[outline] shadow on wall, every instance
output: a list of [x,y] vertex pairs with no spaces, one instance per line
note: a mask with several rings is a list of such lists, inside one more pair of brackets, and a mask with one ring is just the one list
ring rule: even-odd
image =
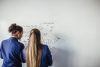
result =
[[[56,46],[51,48],[50,50],[51,50],[53,58],[53,65],[50,67],[75,67],[73,66],[73,62],[74,54],[75,54],[72,48],[71,50],[70,48],[63,45],[70,45],[66,42],[68,41],[63,37],[61,35],[61,39],[57,44],[56,42]],[[61,48],[61,46],[62,46],[62,47]]]
[[52,51],[53,59],[53,66],[51,67],[73,67],[73,61],[72,63],[73,54],[72,53],[61,49],[53,48],[50,50]]

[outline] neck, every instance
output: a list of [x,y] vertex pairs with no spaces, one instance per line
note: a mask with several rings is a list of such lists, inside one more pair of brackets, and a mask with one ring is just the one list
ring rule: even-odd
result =
[[11,36],[15,38],[18,39],[18,37],[14,35]]
[[37,48],[38,48],[42,47],[42,44],[38,44]]

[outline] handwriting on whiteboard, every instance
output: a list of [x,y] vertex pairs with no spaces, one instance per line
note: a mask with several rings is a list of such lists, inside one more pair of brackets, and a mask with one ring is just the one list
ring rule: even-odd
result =
[[48,23],[41,23],[37,25],[25,25],[23,26],[24,30],[24,32],[23,36],[21,40],[21,43],[22,41],[25,45],[26,47],[28,44],[29,37],[30,31],[34,28],[35,28],[39,29],[41,33],[41,37],[42,43],[50,45],[52,45],[60,39],[62,39],[60,37],[56,36],[55,35],[53,32],[54,27],[54,23],[52,22]]

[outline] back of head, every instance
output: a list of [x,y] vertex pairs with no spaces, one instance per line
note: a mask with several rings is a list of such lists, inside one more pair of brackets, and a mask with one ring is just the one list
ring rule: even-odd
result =
[[39,29],[34,28],[34,29],[31,30],[30,35],[30,37],[33,33],[34,34],[37,46],[41,44],[41,34],[39,30]]
[[23,28],[15,23],[14,23],[10,25],[8,31],[13,34],[17,32],[17,31],[22,32],[23,32]]

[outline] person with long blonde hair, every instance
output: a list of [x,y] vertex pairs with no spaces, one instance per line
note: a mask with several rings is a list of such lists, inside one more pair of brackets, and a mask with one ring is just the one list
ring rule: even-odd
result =
[[52,65],[52,56],[50,51],[47,45],[42,44],[41,41],[41,34],[39,30],[35,28],[36,29],[32,29],[30,33],[29,41],[28,46],[26,50],[26,59],[27,67],[47,67]]

